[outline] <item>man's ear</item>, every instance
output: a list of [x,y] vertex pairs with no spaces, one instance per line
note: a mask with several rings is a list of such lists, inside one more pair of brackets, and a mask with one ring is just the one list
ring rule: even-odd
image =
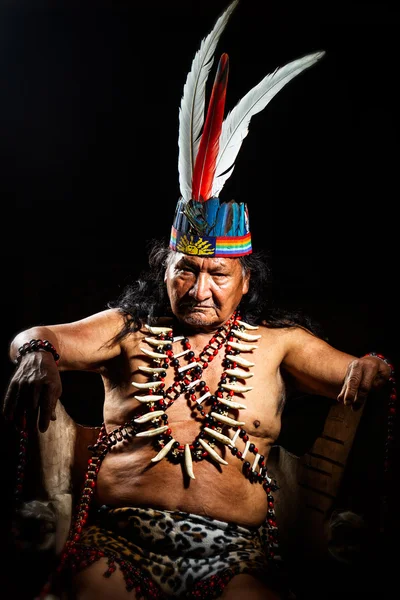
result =
[[250,273],[247,273],[244,278],[242,286],[242,291],[243,295],[247,294],[249,289],[250,281]]

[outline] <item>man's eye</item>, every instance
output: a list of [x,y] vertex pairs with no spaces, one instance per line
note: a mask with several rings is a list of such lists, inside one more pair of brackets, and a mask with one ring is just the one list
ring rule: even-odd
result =
[[185,275],[192,275],[194,274],[193,270],[189,269],[181,269],[181,273]]

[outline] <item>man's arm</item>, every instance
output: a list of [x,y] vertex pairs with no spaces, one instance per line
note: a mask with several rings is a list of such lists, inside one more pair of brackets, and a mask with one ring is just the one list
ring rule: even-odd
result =
[[[105,310],[84,319],[70,323],[32,327],[17,334],[10,344],[9,357],[17,366],[8,386],[3,403],[3,414],[7,419],[20,418],[24,409],[32,409],[34,415],[39,411],[39,429],[43,432],[47,430],[50,420],[55,420],[55,406],[62,392],[62,386],[59,371],[68,371],[75,370],[101,372],[106,362],[121,353],[121,345],[112,341],[122,328],[123,316],[115,310]],[[47,340],[55,349],[59,356],[57,363],[52,353],[45,350],[37,350],[30,352],[18,351],[24,344],[28,344],[32,340]]]
[[335,399],[347,405],[357,406],[363,403],[371,390],[379,389],[386,385],[391,374],[391,367],[383,360],[374,356],[357,357],[336,349],[323,340],[300,328],[295,328],[288,332],[284,358],[282,364],[283,368],[293,377],[299,389],[304,392],[316,394]]
[[19,348],[33,339],[47,339],[56,349],[60,357],[58,365],[60,371],[69,370],[81,370],[98,371],[103,364],[120,353],[120,345],[110,343],[121,329],[123,324],[123,317],[119,312],[110,309],[100,312],[78,321],[62,324],[32,327],[17,334],[11,343],[9,353],[10,359],[14,362],[17,357]]

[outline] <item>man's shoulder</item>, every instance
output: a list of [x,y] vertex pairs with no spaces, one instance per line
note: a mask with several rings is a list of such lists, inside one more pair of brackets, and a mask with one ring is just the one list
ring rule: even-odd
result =
[[253,332],[260,335],[260,343],[262,343],[263,347],[268,346],[277,348],[281,347],[282,352],[286,352],[287,348],[300,343],[306,343],[308,339],[315,338],[312,332],[305,328],[299,325],[294,325],[278,326],[275,324],[269,324],[264,322]]

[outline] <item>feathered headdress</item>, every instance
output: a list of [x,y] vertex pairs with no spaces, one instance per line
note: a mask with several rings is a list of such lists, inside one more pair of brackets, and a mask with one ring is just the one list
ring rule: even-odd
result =
[[323,57],[324,51],[310,54],[291,62],[269,74],[250,90],[224,118],[225,103],[229,66],[228,54],[221,54],[205,119],[205,87],[214,59],[215,50],[220,37],[239,0],[234,0],[219,18],[210,34],[203,39],[193,61],[184,86],[179,115],[179,155],[178,166],[181,198],[177,202],[169,247],[186,254],[213,257],[238,257],[252,252],[247,204],[233,201],[221,202],[218,197],[226,181],[233,172],[237,155],[248,130],[252,116],[264,109],[270,101],[289,81]]

